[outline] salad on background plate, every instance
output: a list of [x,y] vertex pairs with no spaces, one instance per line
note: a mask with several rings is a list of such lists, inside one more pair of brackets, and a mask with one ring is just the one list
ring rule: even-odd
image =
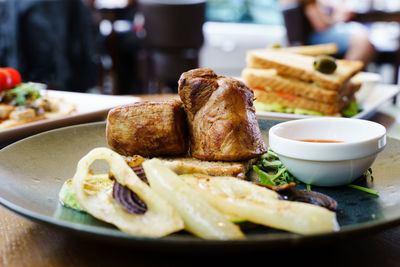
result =
[[22,82],[21,75],[16,69],[10,68],[0,68],[0,130],[7,129],[36,121],[61,117],[71,114],[76,110],[75,105],[67,102],[62,99],[50,97],[42,91],[36,83],[28,82],[26,83]]

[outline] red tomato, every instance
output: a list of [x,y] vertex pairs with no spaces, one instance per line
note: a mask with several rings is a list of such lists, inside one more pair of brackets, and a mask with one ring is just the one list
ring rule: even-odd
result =
[[12,87],[16,87],[15,86],[20,84],[22,83],[22,79],[20,74],[16,69],[12,68],[8,68],[10,67],[6,68],[5,68],[9,73],[11,77],[12,81]]
[[0,91],[7,90],[7,74],[3,72],[0,71]]
[[5,90],[11,89],[17,85],[21,84],[22,81],[20,73],[16,70],[17,69],[6,67],[8,68],[0,68],[0,91]]

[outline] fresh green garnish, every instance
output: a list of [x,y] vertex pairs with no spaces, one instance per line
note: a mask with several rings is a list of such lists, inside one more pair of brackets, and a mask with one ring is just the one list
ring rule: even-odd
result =
[[342,110],[341,114],[345,117],[352,117],[356,115],[362,111],[359,107],[356,102],[352,101],[354,102],[350,102],[348,106],[344,109]]
[[[278,155],[270,149],[269,149],[267,153],[261,155],[259,159],[255,165],[253,165],[253,169],[258,176],[258,182],[266,185],[273,186],[280,186],[294,182],[297,184],[301,183],[297,178],[292,175],[282,163],[279,159]],[[352,184],[348,184],[347,186],[354,189],[360,190],[367,193],[378,196],[378,192],[369,188],[358,185]],[[360,179],[365,179],[368,177],[373,178],[371,175],[373,170],[370,167]],[[306,183],[306,189],[311,191],[311,185]]]
[[286,112],[286,110],[283,106],[278,103],[264,103],[256,101],[254,101],[254,105],[257,110],[263,111],[280,112]]
[[[348,184],[347,186],[351,188],[365,192],[373,195],[378,196],[379,194],[379,192],[375,190],[368,188],[367,187],[354,184]],[[364,182],[369,181],[367,180],[373,181],[372,170],[370,167],[360,178],[355,181],[356,183],[360,182]]]
[[378,191],[374,190],[364,187],[352,184],[347,184],[348,187],[362,191],[370,194],[378,196],[379,195]]
[[254,105],[257,110],[262,111],[278,112],[285,113],[291,113],[301,115],[306,115],[321,116],[325,115],[323,113],[311,110],[304,109],[298,108],[287,108],[283,106],[278,103],[263,103],[256,101],[254,101]]
[[[299,108],[291,108],[285,107],[278,103],[263,103],[256,101],[254,101],[254,105],[256,109],[256,110],[261,111],[278,112],[285,113],[291,113],[299,115],[323,116],[324,116],[324,114],[320,112],[316,111]],[[345,117],[352,117],[356,115],[362,111],[362,110],[357,103],[357,102],[354,101],[349,103],[349,104],[346,108],[341,111],[342,116]]]
[[35,84],[30,82],[28,83],[23,83],[8,91],[7,93],[11,95],[15,98],[16,104],[19,106],[24,106],[28,99],[34,100],[39,98],[41,97],[40,90],[36,88]]
[[297,182],[297,179],[291,174],[289,172],[279,159],[278,155],[276,153],[269,149],[268,152],[262,155],[255,165],[253,165],[253,170],[258,174],[258,178],[260,183],[272,186],[279,186],[293,182]]
[[323,113],[311,110],[308,110],[299,108],[295,108],[293,113],[295,114],[304,115],[322,116],[324,115]]
[[66,206],[79,211],[84,211],[84,210],[76,198],[75,192],[73,191],[72,184],[72,179],[68,179],[63,185],[59,193],[59,198],[64,206]]

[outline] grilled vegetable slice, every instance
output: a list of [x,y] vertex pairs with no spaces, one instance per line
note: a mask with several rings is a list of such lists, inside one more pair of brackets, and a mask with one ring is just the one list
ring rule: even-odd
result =
[[[79,161],[76,172],[73,178],[73,188],[80,205],[91,215],[99,219],[115,225],[119,229],[132,235],[148,237],[160,237],[182,229],[183,227],[183,222],[179,215],[172,206],[159,196],[145,183],[141,181],[120,155],[113,151],[107,148],[96,148],[91,151]],[[97,160],[104,160],[109,164],[111,173],[116,180],[122,185],[133,191],[146,205],[147,209],[144,214],[134,214],[127,211],[124,206],[114,199],[112,195],[112,188],[99,186],[94,179],[96,176],[90,175],[90,165]]]
[[176,174],[166,166],[158,159],[152,159],[143,163],[144,169],[152,189],[174,206],[183,219],[185,224],[185,229],[202,238],[207,239],[219,239],[223,240],[230,239],[240,239],[245,237],[237,225],[235,225],[222,214],[214,208],[195,190],[189,186]]
[[335,213],[319,206],[306,203],[279,200],[276,192],[263,187],[258,186],[249,182],[231,177],[221,177],[203,178],[192,175],[181,175],[183,181],[199,192],[214,207],[221,212],[259,224],[296,233],[305,234],[314,234],[324,232],[329,232],[338,230],[338,226]]

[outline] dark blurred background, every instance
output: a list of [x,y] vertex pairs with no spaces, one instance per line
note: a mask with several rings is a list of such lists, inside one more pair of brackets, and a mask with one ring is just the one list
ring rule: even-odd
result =
[[[50,89],[108,94],[135,94],[176,92],[178,77],[184,71],[198,67],[211,67],[220,75],[239,76],[245,64],[245,50],[266,47],[277,42],[283,46],[293,45],[288,38],[289,31],[298,30],[288,28],[284,16],[282,5],[276,0],[158,0],[6,0],[0,3],[0,67],[10,66],[18,69],[21,73],[24,81],[33,81],[47,84]],[[397,17],[387,21],[375,20],[364,22],[370,31],[371,41],[378,52],[377,56],[365,70],[382,73],[384,83],[397,83],[399,41],[400,31]],[[400,0],[375,1],[371,0],[350,0],[345,3],[355,11],[363,13],[370,11],[393,12],[400,11]]]

